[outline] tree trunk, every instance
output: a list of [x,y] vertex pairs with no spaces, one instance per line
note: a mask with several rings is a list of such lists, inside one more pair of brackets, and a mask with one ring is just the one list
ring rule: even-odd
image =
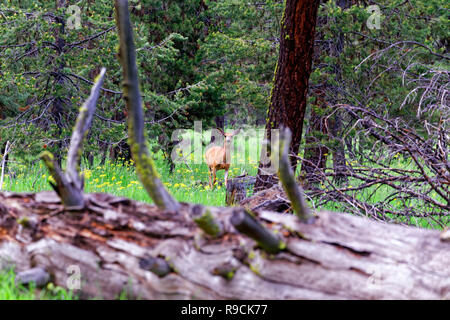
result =
[[219,236],[214,238],[203,233],[193,221],[192,216],[199,206],[182,204],[178,212],[160,210],[154,206],[104,194],[86,194],[87,208],[81,211],[65,211],[55,192],[43,192],[36,194],[0,193],[0,269],[15,265],[16,273],[36,267],[47,272],[54,284],[65,288],[72,283],[78,269],[81,277],[81,297],[117,298],[125,289],[130,298],[151,299],[450,299],[450,244],[436,231],[383,223],[352,215],[328,212],[319,212],[314,222],[309,224],[300,223],[296,216],[266,211],[255,212],[255,219],[268,230],[279,236],[285,245],[278,254],[270,254],[262,251],[255,241],[236,230],[232,223],[236,208],[208,208],[209,212],[217,217],[223,227]]
[[[129,162],[132,158],[131,151],[129,144],[124,140],[123,140],[118,143],[110,146],[108,144],[107,148],[109,148],[109,159],[113,162],[118,162],[119,159],[123,163]],[[112,119],[116,121],[123,121],[127,119],[127,113],[122,110],[117,110],[113,115]],[[126,131],[125,129],[124,135],[126,135]],[[104,156],[106,161],[106,156]]]
[[[311,64],[314,41],[315,26],[319,0],[286,0],[285,9],[281,25],[281,31],[279,57],[275,74],[275,78],[266,125],[266,140],[271,141],[271,129],[276,129],[282,126],[288,127],[292,133],[292,140],[290,148],[291,162],[294,172],[297,164],[297,156],[302,135],[303,121],[305,115],[309,76],[311,72]],[[270,169],[270,161],[265,160],[260,162],[257,179],[255,186],[255,191],[271,187],[276,179]],[[270,149],[260,155],[262,159],[270,159]]]
[[[342,115],[339,109],[334,114],[331,120],[332,122],[330,126],[331,139],[333,139],[335,143],[332,149],[334,174],[335,174],[334,180],[338,185],[348,180],[347,175],[343,174],[348,170],[346,162],[344,143],[343,139],[341,138],[342,122]],[[330,54],[335,57],[339,58],[342,53],[344,46],[344,32],[340,29],[338,35],[331,44]],[[342,83],[342,70],[339,62],[333,66],[335,71],[335,79],[337,83]],[[354,3],[350,0],[337,0],[337,5],[344,10]],[[332,101],[335,104],[340,103],[334,94]]]
[[[3,174],[8,171],[9,153],[10,145],[9,141],[6,141],[2,146],[0,149],[0,154],[1,158],[0,165],[1,174]],[[0,182],[0,190],[2,189],[2,185]]]
[[[59,95],[53,97],[53,102],[51,116],[57,128],[57,136],[58,142],[56,142],[55,155],[56,162],[61,168],[62,159],[63,157],[60,151],[65,149],[63,143],[64,136],[62,136],[63,129],[67,127],[68,118],[65,115],[64,107],[66,103],[65,100],[70,100],[65,97],[60,96],[60,91],[55,93]],[[59,64],[55,66],[53,73],[54,81],[63,88],[66,80],[64,77],[65,60],[63,55],[66,42],[65,27],[66,22],[64,18],[60,16],[55,16],[55,22],[60,24],[59,29],[55,29],[55,54],[60,57]],[[55,5],[56,9],[63,8],[65,9],[66,5],[65,0],[56,0]]]

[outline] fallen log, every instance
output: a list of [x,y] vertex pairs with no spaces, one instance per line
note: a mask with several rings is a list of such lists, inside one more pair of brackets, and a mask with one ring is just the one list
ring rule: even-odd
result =
[[291,205],[282,187],[277,184],[270,188],[259,191],[255,194],[250,197],[244,199],[239,202],[240,205],[250,210],[255,211],[264,210],[280,212],[287,212],[291,210]]
[[43,192],[35,194],[0,193],[0,268],[4,269],[13,266],[17,273],[38,267],[44,270],[55,285],[67,288],[74,275],[69,270],[80,270],[81,286],[74,292],[86,297],[117,298],[125,289],[129,296],[142,299],[450,299],[450,242],[441,240],[439,231],[422,229],[378,222],[365,218],[339,213],[322,211],[315,214],[316,218],[311,224],[301,223],[295,215],[266,211],[252,212],[253,219],[285,244],[277,254],[268,253],[254,240],[238,231],[231,222],[235,208],[207,208],[223,228],[222,233],[214,237],[207,234],[196,224],[191,214],[199,207],[181,202],[178,212],[163,210],[147,204],[105,194],[85,194],[86,205],[84,209],[71,211],[65,208],[55,192]]

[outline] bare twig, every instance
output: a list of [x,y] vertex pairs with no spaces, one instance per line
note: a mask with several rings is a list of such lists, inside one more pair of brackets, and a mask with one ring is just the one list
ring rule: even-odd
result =
[[73,182],[78,189],[83,190],[83,179],[79,174],[81,154],[84,139],[91,125],[94,112],[96,108],[96,104],[100,93],[100,89],[102,85],[106,69],[102,68],[94,85],[91,90],[91,93],[89,97],[81,108],[79,114],[75,127],[72,134],[71,141],[68,153],[66,173],[69,182]]

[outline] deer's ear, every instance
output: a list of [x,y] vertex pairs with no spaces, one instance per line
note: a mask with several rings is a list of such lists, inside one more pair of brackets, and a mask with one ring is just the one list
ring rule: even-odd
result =
[[235,130],[232,135],[234,136],[235,135],[239,133],[241,129],[240,127],[239,129]]
[[224,136],[225,136],[225,132],[220,128],[216,128],[216,130],[217,130]]

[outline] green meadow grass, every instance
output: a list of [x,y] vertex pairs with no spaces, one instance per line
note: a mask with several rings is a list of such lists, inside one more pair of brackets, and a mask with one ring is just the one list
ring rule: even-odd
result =
[[[186,160],[176,164],[175,169],[171,173],[161,151],[153,155],[154,161],[162,181],[171,194],[179,201],[197,203],[214,206],[223,206],[225,202],[225,189],[223,185],[224,171],[217,171],[217,182],[212,191],[209,185],[208,167],[204,162],[204,151],[199,155],[187,154]],[[114,163],[108,160],[103,166],[99,165],[100,159],[96,158],[92,167],[83,169],[85,180],[85,192],[90,193],[108,193],[141,201],[153,203],[141,185],[134,169],[133,163],[118,161]],[[33,166],[15,165],[16,178],[11,180],[5,175],[4,190],[16,192],[37,192],[47,190],[51,190],[48,172],[41,161]],[[256,175],[258,163],[259,147],[253,151],[254,146],[259,146],[256,136],[247,139],[235,141],[236,152],[232,154],[232,161],[229,171],[229,178],[243,174]],[[245,148],[240,147],[243,143],[245,143]]]
[[32,285],[28,286],[18,285],[15,284],[15,274],[12,269],[6,271],[0,272],[0,300],[73,300],[77,299],[77,297],[63,288],[55,286],[50,282],[44,289],[37,289]]

